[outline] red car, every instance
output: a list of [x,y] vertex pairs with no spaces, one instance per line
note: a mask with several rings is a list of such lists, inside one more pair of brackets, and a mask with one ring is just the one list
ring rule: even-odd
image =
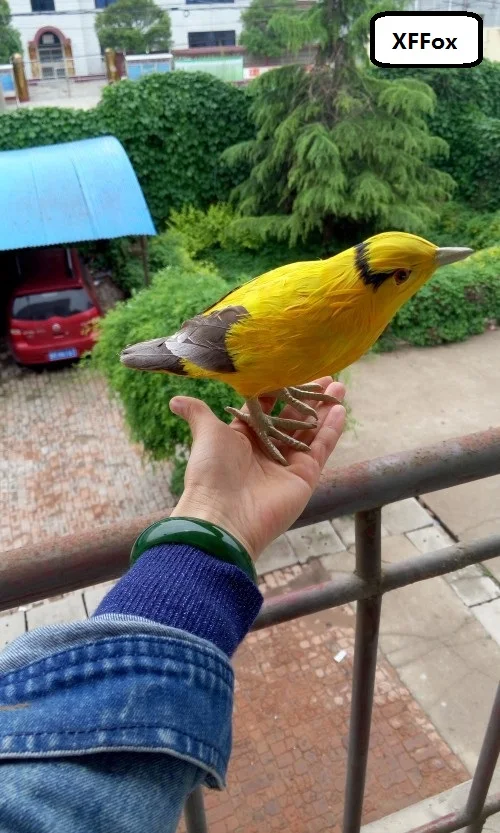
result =
[[22,365],[40,365],[76,359],[92,348],[96,341],[95,322],[102,314],[87,272],[75,249],[63,248],[42,249],[24,250],[15,255],[15,264],[17,285],[10,300],[8,310],[8,335],[10,348],[15,360]]

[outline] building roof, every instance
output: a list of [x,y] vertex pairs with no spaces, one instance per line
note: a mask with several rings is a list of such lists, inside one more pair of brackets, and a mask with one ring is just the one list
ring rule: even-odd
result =
[[122,146],[115,137],[108,136],[98,138],[47,146],[0,152],[0,250],[15,249],[129,236],[152,235],[156,233],[150,213],[133,168]]

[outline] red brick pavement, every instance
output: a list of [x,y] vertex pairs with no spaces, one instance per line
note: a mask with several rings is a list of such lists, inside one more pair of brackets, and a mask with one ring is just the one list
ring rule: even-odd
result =
[[[250,635],[235,657],[236,691],[233,750],[226,792],[205,791],[210,833],[259,833],[281,829],[294,833],[324,833],[338,830],[342,817],[353,654],[355,615],[349,606],[302,619]],[[377,669],[373,722],[363,823],[370,822],[469,779],[468,773],[443,740],[398,677],[394,669],[381,657]],[[318,562],[304,567],[296,566],[269,576],[267,585],[282,585],[274,592],[324,579]],[[341,662],[334,659],[343,649],[347,655]]]
[[0,359],[0,396],[2,415],[0,424],[0,549],[22,547],[49,537],[79,532],[171,506],[173,502],[169,489],[171,467],[168,463],[152,464],[144,460],[140,445],[131,443],[118,400],[111,397],[105,382],[99,375],[80,369],[59,369],[39,374],[29,370],[21,370]]

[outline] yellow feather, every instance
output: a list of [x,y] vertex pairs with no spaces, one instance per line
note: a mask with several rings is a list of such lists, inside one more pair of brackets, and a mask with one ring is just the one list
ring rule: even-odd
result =
[[[241,286],[206,311],[205,315],[230,306],[243,306],[250,314],[230,328],[226,338],[226,344],[236,369],[234,373],[220,373],[205,370],[187,361],[183,361],[186,372],[193,377],[217,378],[230,385],[246,398],[255,397],[287,386],[303,384],[314,378],[336,373],[353,363],[372,346],[398,309],[433,273],[437,265],[435,261],[436,246],[420,237],[403,233],[389,232],[369,238],[364,245],[367,265],[372,273],[389,273],[389,277],[377,287],[363,280],[359,265],[359,248],[355,247],[324,261],[294,263],[271,271]],[[398,270],[409,270],[409,279],[399,286],[392,276]]]

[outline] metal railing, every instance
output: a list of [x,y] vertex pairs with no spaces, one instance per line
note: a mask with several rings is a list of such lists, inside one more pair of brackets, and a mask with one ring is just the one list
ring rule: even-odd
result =
[[[381,507],[388,503],[484,478],[500,473],[500,432],[499,428],[447,441],[422,449],[388,456],[329,472],[294,527],[349,514],[355,514],[356,566],[353,574],[274,599],[266,602],[253,627],[259,629],[351,602],[357,601],[353,682],[346,779],[343,833],[357,833],[360,829],[365,787],[382,597],[384,593],[490,559],[500,554],[500,535],[489,536],[471,544],[459,544],[381,567]],[[4,552],[0,561],[0,610],[117,577],[126,570],[132,542],[143,528],[166,514],[158,513],[123,525],[106,527],[89,534],[68,536],[38,545]],[[480,833],[486,818],[500,811],[500,793],[488,795],[500,749],[500,689],[499,685],[465,806],[460,810],[441,817],[407,833],[449,833],[466,827],[466,833]],[[188,799],[185,811],[188,833],[207,833],[202,791],[198,789]]]

